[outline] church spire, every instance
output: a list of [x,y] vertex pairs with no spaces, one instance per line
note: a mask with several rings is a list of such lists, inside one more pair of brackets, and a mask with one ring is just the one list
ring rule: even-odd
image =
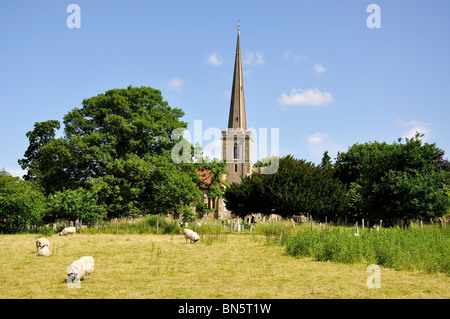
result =
[[235,62],[233,80],[231,98],[228,126],[229,129],[238,129],[247,130],[246,115],[245,107],[244,88],[243,78],[242,63],[240,44],[240,29],[238,26],[238,31],[237,40]]

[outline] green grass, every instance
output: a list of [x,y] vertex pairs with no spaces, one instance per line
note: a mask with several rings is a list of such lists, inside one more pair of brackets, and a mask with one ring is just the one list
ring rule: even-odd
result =
[[[286,253],[283,245],[268,243],[266,235],[255,233],[218,233],[218,239],[208,242],[205,236],[214,234],[202,234],[200,242],[194,244],[186,243],[183,234],[91,234],[87,232],[66,237],[52,235],[48,237],[53,255],[49,257],[36,257],[35,239],[39,236],[31,234],[2,235],[0,249],[0,298],[40,298],[45,299],[64,298],[167,298],[176,299],[211,298],[215,299],[230,298],[258,299],[275,298],[301,299],[312,298],[450,298],[450,281],[447,275],[442,273],[429,274],[415,271],[399,271],[381,266],[381,289],[371,289],[367,287],[367,263],[347,263],[322,262],[309,258],[294,258]],[[79,288],[69,288],[65,283],[67,266],[74,260],[85,255],[94,256],[95,268],[90,280],[83,280]]]
[[363,262],[380,265],[398,270],[416,270],[428,273],[434,273],[441,272],[450,275],[450,230],[445,227],[441,229],[437,226],[427,226],[422,229],[418,227],[403,228],[383,228],[378,231],[371,229],[359,229],[359,236],[355,236],[355,228],[345,227],[332,227],[330,231],[326,230],[299,230],[296,235],[288,235],[283,240],[287,253],[294,256],[312,257],[319,261],[330,261],[344,263],[359,263]]
[[[187,227],[195,231],[202,237],[205,244],[226,243],[229,233],[243,235],[248,234],[265,236],[266,244],[280,244],[284,246],[287,253],[292,256],[313,258],[318,261],[329,261],[349,264],[356,263],[364,263],[380,265],[398,270],[406,270],[421,271],[427,273],[435,273],[440,272],[450,275],[450,228],[446,225],[442,229],[437,225],[426,225],[423,229],[413,225],[408,228],[381,228],[378,232],[372,228],[359,229],[359,236],[355,236],[355,227],[333,226],[327,225],[320,227],[316,223],[312,229],[310,224],[300,224],[293,225],[291,221],[281,220],[274,223],[270,220],[258,223],[250,230],[249,225],[245,224],[245,228],[241,233],[234,230],[230,232],[227,221],[204,220],[188,224]],[[82,234],[98,235],[103,234],[119,235],[132,234],[156,234],[179,235],[186,226],[179,221],[170,219],[160,215],[148,215],[137,219],[119,219],[117,223],[113,220],[108,222],[103,222],[87,229],[81,230]],[[56,233],[49,228],[39,227],[36,231],[40,231],[42,236],[51,236]],[[58,228],[64,225],[60,224]]]

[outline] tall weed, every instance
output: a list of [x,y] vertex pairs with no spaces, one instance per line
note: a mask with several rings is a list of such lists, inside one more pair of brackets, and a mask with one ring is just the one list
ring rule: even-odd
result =
[[301,230],[295,235],[287,237],[284,242],[287,253],[293,256],[311,257],[321,261],[332,261],[346,263],[357,263],[362,262],[373,263],[400,270],[419,270],[429,273],[442,272],[450,274],[450,233],[448,229],[441,229],[435,226],[428,226],[421,229],[417,227],[405,228],[395,228],[391,229],[383,228],[378,231],[371,229],[360,229],[357,237],[354,228],[346,227],[333,227],[331,231],[323,230]]

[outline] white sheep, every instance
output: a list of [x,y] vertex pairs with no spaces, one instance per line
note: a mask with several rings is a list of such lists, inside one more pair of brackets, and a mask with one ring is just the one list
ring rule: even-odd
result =
[[84,256],[77,260],[76,260],[69,265],[67,269],[67,273],[68,277],[66,283],[72,283],[75,281],[83,280],[86,275],[87,275],[90,281],[90,275],[94,270],[94,261],[93,257],[89,256]]
[[39,238],[36,240],[36,244],[37,252],[44,247],[49,247],[50,244],[48,239],[44,238]]
[[51,254],[51,253],[48,246],[44,246],[44,247],[40,249],[37,253],[38,256],[50,256]]
[[74,235],[76,231],[76,228],[74,227],[67,227],[63,229],[59,234],[59,236],[63,235],[67,235],[69,234]]
[[184,233],[186,240],[186,244],[188,239],[189,239],[191,243],[194,242],[194,243],[200,240],[200,239],[199,235],[195,232],[189,229],[184,229]]

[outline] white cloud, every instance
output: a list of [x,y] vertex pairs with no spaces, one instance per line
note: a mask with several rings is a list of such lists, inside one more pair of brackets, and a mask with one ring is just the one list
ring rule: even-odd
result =
[[406,122],[401,119],[397,119],[395,122],[395,125],[401,128],[403,128],[402,137],[407,138],[414,138],[417,132],[425,134],[423,140],[425,140],[430,132],[428,126],[430,125],[416,120],[412,120],[408,122]]
[[320,64],[316,64],[314,67],[316,73],[320,74],[326,72],[327,70],[327,68],[326,68]]
[[291,59],[297,62],[298,61],[305,59],[307,59],[307,56],[306,56],[295,54],[288,50],[286,50],[283,55],[284,59],[289,60],[287,59]]
[[180,90],[182,85],[185,82],[180,78],[178,77],[173,79],[169,81],[168,81],[167,85],[169,90]]
[[307,136],[306,139],[307,147],[310,155],[314,162],[318,164],[321,162],[324,152],[328,150],[328,154],[333,160],[342,147],[335,142],[335,138],[331,137],[329,134],[322,132],[317,132]]
[[308,136],[307,139],[309,144],[314,145],[321,144],[327,138],[327,134],[325,133],[318,132]]
[[206,57],[206,59],[205,62],[214,66],[220,66],[222,63],[222,59],[216,54],[218,53],[214,53]]
[[255,52],[257,53],[250,52],[246,52],[245,57],[243,61],[245,64],[254,65],[260,65],[265,63],[264,53],[261,51],[259,50]]
[[293,88],[289,95],[283,92],[281,96],[278,99],[278,104],[283,105],[296,105],[300,106],[304,105],[319,106],[329,104],[334,101],[332,94],[328,92],[321,92],[318,88],[305,90],[297,89]]

